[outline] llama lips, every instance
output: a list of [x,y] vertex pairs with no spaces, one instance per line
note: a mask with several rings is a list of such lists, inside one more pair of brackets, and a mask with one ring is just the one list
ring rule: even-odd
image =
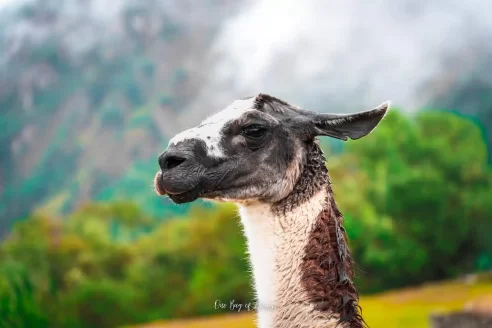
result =
[[162,173],[159,171],[158,171],[155,176],[154,180],[154,184],[155,190],[158,195],[162,196],[166,195],[166,191],[164,190],[159,182],[159,181],[161,178]]

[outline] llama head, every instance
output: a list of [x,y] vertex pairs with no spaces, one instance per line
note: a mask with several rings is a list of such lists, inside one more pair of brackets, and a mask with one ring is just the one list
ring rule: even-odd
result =
[[301,173],[306,160],[308,145],[316,136],[328,136],[343,140],[358,139],[370,133],[384,116],[388,109],[389,103],[384,103],[372,110],[351,114],[322,114],[304,110],[273,97],[260,93],[258,96],[235,101],[225,109],[204,121],[200,125],[180,133],[170,140],[168,147],[158,158],[160,169],[156,174],[154,183],[156,191],[159,195],[167,195],[176,203],[190,202],[200,198],[224,201],[246,202],[251,201],[276,202],[286,197],[292,190]]

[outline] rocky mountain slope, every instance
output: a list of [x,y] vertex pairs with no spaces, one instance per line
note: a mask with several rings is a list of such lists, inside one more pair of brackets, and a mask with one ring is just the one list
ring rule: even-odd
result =
[[[353,106],[335,107],[365,85],[343,85],[345,89],[332,82],[323,93],[321,80],[341,81],[339,73],[308,60],[312,65],[308,67],[297,57],[301,52],[297,46],[279,48],[279,58],[261,70],[269,79],[258,80],[244,75],[249,68],[249,54],[261,54],[261,50],[276,46],[275,13],[270,14],[271,23],[253,10],[263,1],[250,2],[219,0],[196,1],[132,0],[105,1],[89,0],[33,0],[16,2],[0,9],[0,178],[0,236],[14,221],[36,208],[51,213],[67,212],[86,200],[132,199],[154,215],[183,212],[188,208],[174,206],[153,195],[151,181],[156,168],[156,156],[165,146],[169,137],[199,121],[201,117],[219,109],[232,99],[259,91],[271,92],[322,110],[336,107],[340,110],[361,110]],[[443,60],[439,70],[429,79],[411,83],[413,88],[417,84],[424,95],[418,105],[452,109],[475,116],[488,128],[487,136],[490,144],[492,120],[491,47],[481,41],[491,35],[486,27],[480,27],[476,39],[470,40],[473,48],[462,47]],[[293,79],[286,70],[289,66],[310,71],[316,68],[317,75]],[[331,49],[308,48],[320,58]],[[387,86],[389,94],[398,94],[391,91],[406,85],[403,81],[400,86]],[[347,70],[351,62],[341,60],[339,68]],[[330,16],[331,10],[320,5],[319,11]],[[234,62],[233,51],[241,56],[242,62]],[[397,75],[405,76],[400,66],[394,66]],[[300,36],[294,45],[310,41]],[[364,56],[374,59],[376,55],[368,51]],[[235,71],[243,75],[234,80]],[[248,34],[254,26],[256,35]],[[361,76],[371,71],[364,68]],[[264,66],[251,65],[251,69]],[[288,80],[292,88],[285,87]]]
[[[209,70],[214,64],[213,59],[204,55],[224,18],[234,13],[239,2],[205,1],[192,5],[187,1],[44,1],[38,0],[4,9],[0,18],[0,74],[0,150],[2,154],[0,161],[0,230],[5,229],[9,222],[24,215],[37,206],[43,206],[51,212],[67,211],[80,203],[95,197],[128,171],[132,166],[150,160],[148,175],[156,169],[155,157],[163,148],[168,138],[186,125],[178,120],[181,109],[185,107],[206,81]],[[152,191],[150,178],[140,185],[125,185],[142,193]]]

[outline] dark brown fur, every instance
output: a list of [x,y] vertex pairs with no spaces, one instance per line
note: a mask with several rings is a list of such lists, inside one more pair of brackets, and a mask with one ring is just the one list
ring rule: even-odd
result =
[[343,217],[338,208],[334,199],[329,177],[322,151],[315,140],[307,144],[306,162],[301,176],[292,193],[286,198],[274,205],[276,211],[286,212],[306,201],[322,188],[327,188],[328,194],[324,210],[320,213],[305,249],[305,254],[301,267],[303,285],[308,294],[308,302],[315,304],[316,310],[328,313],[333,313],[339,317],[339,321],[344,327],[359,328],[364,326],[358,301],[359,297],[353,281],[354,273],[352,269],[353,262],[347,244],[347,238],[342,223]]

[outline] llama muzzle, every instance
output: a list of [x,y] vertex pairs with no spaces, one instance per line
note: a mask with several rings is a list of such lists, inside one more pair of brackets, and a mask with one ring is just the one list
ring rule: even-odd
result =
[[161,178],[162,174],[160,171],[158,171],[155,176],[154,179],[154,186],[155,190],[158,195],[162,196],[166,195],[166,191],[164,190],[159,182]]

